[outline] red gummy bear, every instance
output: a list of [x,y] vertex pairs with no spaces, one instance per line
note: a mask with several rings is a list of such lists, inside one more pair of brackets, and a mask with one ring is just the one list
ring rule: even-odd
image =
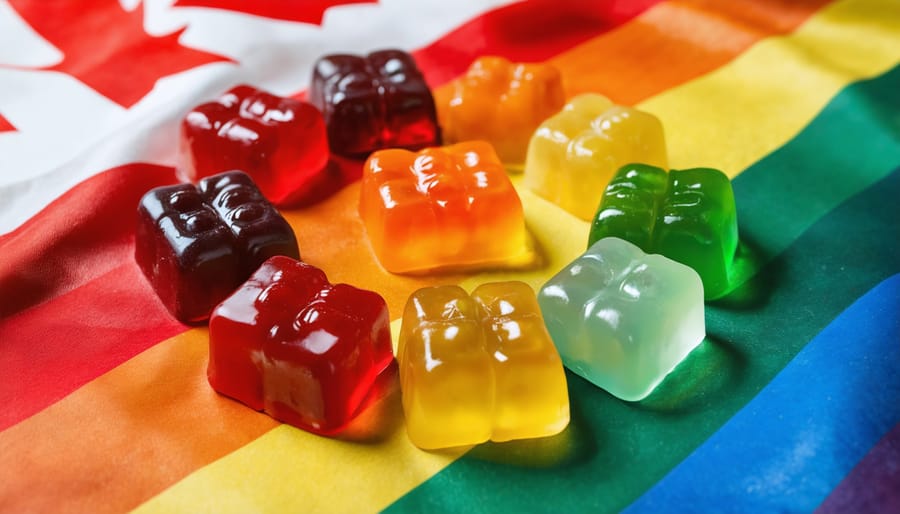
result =
[[252,176],[265,196],[273,203],[280,206],[309,201],[327,177],[329,154],[325,125],[321,113],[310,104],[289,98],[279,97],[245,84],[229,90],[216,101],[199,105],[186,115],[182,122],[179,152],[181,163],[178,172],[182,180],[194,182],[203,177],[233,169],[242,169]]
[[315,433],[330,435],[339,432],[356,416],[377,378],[389,365],[393,358],[388,311],[385,301],[380,295],[344,284],[331,285],[320,269],[286,257],[273,257],[264,263],[248,281],[214,310],[210,322],[210,353],[208,379],[214,389],[278,420]]
[[315,64],[309,94],[310,101],[323,112],[328,131],[328,137],[332,152],[349,156],[363,156],[377,149],[398,147],[414,150],[429,146],[440,145],[441,140],[434,101],[430,90],[412,57],[408,53],[398,50],[383,50],[364,56],[336,54],[322,57]]
[[295,236],[289,224],[261,194],[249,176],[236,170],[205,178],[197,186],[182,184],[155,188],[146,193],[139,202],[135,246],[135,259],[165,306],[178,319],[184,322],[198,322],[207,319],[213,307],[230,294],[267,259],[275,254],[299,258],[299,250]]

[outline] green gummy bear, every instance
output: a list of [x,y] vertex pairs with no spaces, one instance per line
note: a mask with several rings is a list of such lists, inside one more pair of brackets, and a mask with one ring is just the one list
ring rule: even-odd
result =
[[728,177],[719,170],[704,168],[666,171],[657,167],[641,164],[629,164],[621,168],[609,183],[593,221],[589,237],[588,246],[605,237],[617,237],[631,242],[647,253],[658,253],[692,268],[702,277],[705,299],[715,299],[728,293],[731,288],[729,277],[738,245],[737,218],[733,191]]

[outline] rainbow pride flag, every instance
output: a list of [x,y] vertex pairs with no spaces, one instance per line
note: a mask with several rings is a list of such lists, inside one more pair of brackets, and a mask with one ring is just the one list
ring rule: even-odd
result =
[[[453,0],[310,1],[164,0],[6,0],[0,11],[0,512],[580,512],[899,512],[900,501],[900,4],[895,0],[595,0]],[[185,111],[238,83],[250,83],[283,95],[304,96],[314,60],[324,53],[391,48],[411,51],[432,88],[443,88],[481,54],[554,64],[562,73],[567,96],[593,91],[659,116],[665,126],[671,167],[716,166],[732,178],[738,209],[744,286],[723,300],[706,305],[707,339],[642,403],[624,403],[568,372],[573,422],[565,432],[552,438],[425,453],[406,437],[397,383],[386,383],[381,396],[342,438],[322,438],[285,425],[216,394],[206,382],[207,329],[181,325],[169,316],[133,262],[136,204],[151,187],[175,183],[177,126]],[[468,290],[483,282],[514,277],[537,287],[583,251],[589,226],[517,184],[529,229],[544,252],[545,266],[527,271],[411,277],[385,273],[371,252],[357,214],[359,165],[345,188],[319,204],[283,212],[297,234],[304,260],[325,270],[331,279],[380,292],[396,320],[409,293],[428,284],[459,284]]]

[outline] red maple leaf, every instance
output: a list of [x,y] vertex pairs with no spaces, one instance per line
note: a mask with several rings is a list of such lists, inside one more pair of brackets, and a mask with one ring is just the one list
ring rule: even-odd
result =
[[268,18],[316,24],[321,24],[324,11],[333,6],[363,3],[376,3],[376,0],[242,0],[179,0],[175,3],[175,7],[206,7],[234,11]]
[[117,0],[9,0],[10,4],[30,26],[65,55],[59,64],[39,69],[58,71],[69,74],[111,100],[125,107],[130,107],[150,92],[158,79],[205,64],[224,61],[232,62],[229,58],[179,45],[178,40],[185,27],[167,35],[157,37],[147,34],[143,27],[143,5],[130,12],[124,10]]
[[7,120],[0,113],[0,133],[5,132],[12,131],[16,131],[16,128]]

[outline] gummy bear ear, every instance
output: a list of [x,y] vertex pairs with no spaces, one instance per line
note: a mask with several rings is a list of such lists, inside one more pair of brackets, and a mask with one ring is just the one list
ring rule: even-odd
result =
[[619,288],[619,292],[627,298],[636,301],[642,298],[651,298],[656,297],[660,294],[659,287],[660,278],[657,273],[657,268],[650,262],[640,262],[633,266],[625,276]]
[[613,102],[606,97],[599,94],[588,93],[574,97],[564,106],[563,111],[573,111],[579,114],[579,116],[588,119],[596,117],[613,107]]
[[603,256],[599,254],[585,254],[568,267],[568,272],[570,279],[574,279],[592,289],[600,290],[609,286],[621,272],[621,268],[617,268],[613,265]]
[[285,256],[274,256],[265,261],[249,280],[255,281],[264,287],[257,300],[257,304],[267,303],[283,307],[293,305],[299,309],[306,305],[311,299],[329,285],[327,278],[324,272],[314,267]]
[[196,210],[201,208],[203,201],[192,184],[178,184],[173,186],[166,186],[154,188],[144,194],[139,204],[139,210],[145,211],[152,219],[157,220],[166,213],[170,211],[185,212]]
[[236,107],[246,98],[260,91],[258,89],[246,84],[241,84],[232,88],[223,94],[217,99],[217,103],[229,108]]
[[405,310],[405,316],[422,321],[444,321],[468,319],[477,319],[477,307],[475,301],[460,286],[440,286],[438,287],[428,287],[417,290],[409,297]]
[[602,267],[609,269],[612,276],[624,274],[635,262],[643,259],[646,255],[640,248],[629,242],[615,237],[606,237],[593,244],[582,257],[589,260],[594,263],[594,267],[599,267],[598,262],[602,262]]
[[240,170],[232,170],[203,178],[197,184],[197,188],[202,196],[209,201],[213,199],[217,194],[228,186],[235,185],[249,186],[255,189],[258,187],[249,175]]

